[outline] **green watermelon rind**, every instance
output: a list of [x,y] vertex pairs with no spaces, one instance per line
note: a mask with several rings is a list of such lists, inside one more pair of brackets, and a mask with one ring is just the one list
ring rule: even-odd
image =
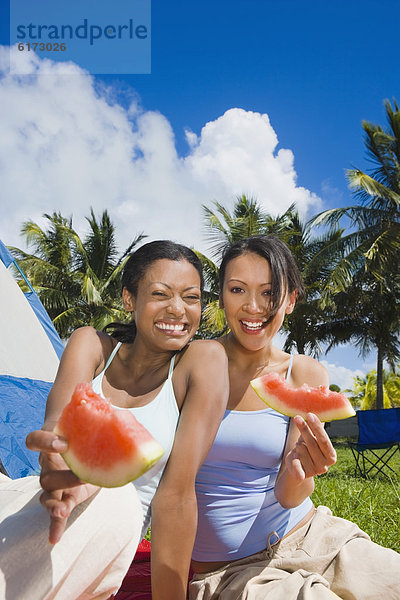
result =
[[[312,412],[317,415],[321,422],[328,422],[336,420],[340,420],[348,418],[356,414],[350,403],[346,397],[342,395],[345,400],[343,406],[338,408],[333,408],[319,409],[315,411],[311,410],[304,411],[299,407],[288,407],[287,403],[276,395],[266,391],[262,381],[263,376],[251,381],[250,384],[258,396],[271,408],[280,413],[290,417],[293,417],[297,415],[302,416],[306,421],[308,413]],[[281,378],[282,386],[289,387],[285,380]],[[310,388],[312,392],[317,391],[317,388]]]

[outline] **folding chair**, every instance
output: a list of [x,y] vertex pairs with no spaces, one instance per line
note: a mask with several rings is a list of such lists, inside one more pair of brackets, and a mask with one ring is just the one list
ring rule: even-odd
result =
[[393,408],[391,409],[367,410],[357,412],[359,432],[358,441],[349,443],[352,452],[356,463],[355,468],[354,475],[360,474],[363,478],[380,473],[389,478],[388,471],[396,475],[396,471],[388,464],[399,451],[400,454],[400,408]]

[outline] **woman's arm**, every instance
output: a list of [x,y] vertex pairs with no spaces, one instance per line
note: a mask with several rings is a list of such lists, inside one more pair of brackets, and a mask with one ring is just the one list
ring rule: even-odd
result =
[[[314,476],[325,473],[331,465],[336,462],[336,453],[323,425],[315,415],[308,413],[307,422],[301,417],[297,416],[291,420],[280,471],[275,484],[275,495],[279,503],[286,508],[292,508],[299,505],[302,501],[312,494],[314,487]],[[327,370],[319,363],[310,357],[299,355],[295,359],[291,381],[292,387],[300,387],[304,382],[311,386],[329,385]]]
[[182,359],[186,364],[185,370],[187,374],[185,398],[172,451],[164,473],[152,504],[152,600],[185,600],[190,562],[197,525],[197,505],[194,486],[196,475],[212,444],[227,404],[229,389],[227,357],[223,348],[218,342],[208,341],[198,341],[192,343]]
[[62,355],[55,380],[48,397],[46,405],[44,424],[42,428],[48,431],[52,431],[64,407],[69,401],[77,383],[83,383],[92,381],[94,374],[103,361],[103,348],[102,341],[108,337],[104,334],[100,334],[91,327],[82,327],[74,332],[71,336]]
[[70,471],[59,453],[65,451],[67,447],[67,442],[52,432],[64,407],[69,401],[77,383],[91,381],[96,368],[101,364],[103,355],[102,346],[98,333],[93,328],[85,327],[74,332],[71,337],[63,353],[56,378],[49,395],[46,406],[45,419],[42,430],[32,432],[27,436],[26,443],[29,449],[40,452],[39,460],[41,467],[40,483],[43,489],[40,500],[45,509],[49,512],[50,518],[49,541],[53,544],[59,541],[65,529],[67,520],[73,508],[93,494],[98,488],[88,484],[84,484]]

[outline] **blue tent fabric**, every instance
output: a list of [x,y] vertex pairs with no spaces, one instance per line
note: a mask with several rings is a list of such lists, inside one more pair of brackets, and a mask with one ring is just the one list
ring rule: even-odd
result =
[[[13,479],[39,473],[38,454],[27,449],[25,445],[26,434],[35,429],[40,429],[43,423],[46,402],[64,346],[56,331],[50,318],[23,272],[7,248],[0,240],[0,417],[0,465],[9,477]],[[31,290],[24,294],[16,283],[13,274],[14,267],[18,270]]]
[[17,378],[5,375],[0,375],[0,455],[4,469],[11,478],[22,477],[39,472],[38,453],[28,450],[25,445],[26,434],[35,429],[39,429],[43,424],[46,400],[52,385],[50,382],[37,381],[25,378]]
[[60,359],[64,349],[64,346],[48,314],[36,293],[34,292],[26,292],[25,296],[35,313],[47,335],[59,359]]
[[11,263],[14,262],[14,259],[10,252],[1,240],[0,241],[0,258],[6,267],[7,269]]

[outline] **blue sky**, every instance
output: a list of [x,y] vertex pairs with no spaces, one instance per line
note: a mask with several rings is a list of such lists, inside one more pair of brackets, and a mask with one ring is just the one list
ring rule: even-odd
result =
[[400,96],[400,75],[393,59],[398,49],[398,22],[400,6],[396,1],[351,1],[338,0],[334,2],[290,0],[211,1],[200,2],[170,2],[152,1],[152,75],[124,78],[140,95],[144,106],[149,109],[161,110],[173,125],[179,151],[186,152],[183,131],[188,126],[197,133],[206,122],[217,118],[229,108],[236,107],[268,114],[282,146],[293,149],[299,183],[320,195],[325,181],[338,190],[339,195],[328,200],[330,204],[344,203],[349,197],[344,179],[344,169],[354,164],[365,164],[362,140],[361,119],[382,122],[384,118],[382,99]]
[[[0,98],[4,122],[0,132],[4,150],[0,157],[0,175],[5,175],[8,198],[0,200],[2,217],[13,207],[12,218],[0,228],[0,235],[5,243],[23,245],[18,233],[22,220],[57,210],[74,215],[77,228],[84,227],[84,218],[92,205],[97,213],[107,207],[121,232],[120,246],[125,247],[134,233],[143,230],[152,237],[167,236],[206,246],[199,222],[192,232],[190,220],[198,219],[200,204],[220,200],[229,206],[235,194],[255,194],[266,209],[285,210],[292,199],[298,200],[305,219],[319,210],[353,203],[345,181],[345,169],[354,166],[369,169],[363,146],[362,119],[385,124],[383,99],[400,98],[400,81],[397,64],[400,5],[397,0],[338,0],[334,2],[290,0],[196,0],[189,2],[152,0],[152,69],[150,75],[104,75],[91,78],[77,67],[64,77],[53,70],[51,80],[39,77],[43,64],[30,63],[31,81],[0,74]],[[340,349],[327,355],[327,362],[353,370],[370,368],[374,355],[364,364],[354,351]],[[7,45],[8,2],[1,0],[0,44]],[[87,148],[96,149],[98,160],[94,163]],[[15,142],[22,129],[25,142]],[[82,138],[92,140],[85,147]]]

